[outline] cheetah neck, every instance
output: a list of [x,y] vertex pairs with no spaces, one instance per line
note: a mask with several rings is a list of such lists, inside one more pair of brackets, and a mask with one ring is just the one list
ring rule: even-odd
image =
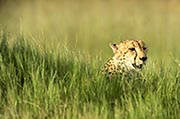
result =
[[112,57],[112,61],[114,64],[117,70],[128,71],[128,69],[125,62],[122,58],[120,58],[121,60],[118,59],[114,57]]
[[122,73],[128,71],[127,67],[126,66],[124,61],[122,60],[117,60],[116,58],[112,57],[110,58],[109,58],[105,65],[105,67],[104,71],[107,72],[111,75],[115,73]]

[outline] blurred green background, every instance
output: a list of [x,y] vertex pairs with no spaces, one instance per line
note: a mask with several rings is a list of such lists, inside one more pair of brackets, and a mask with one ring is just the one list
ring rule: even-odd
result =
[[42,44],[48,44],[48,47],[58,50],[62,48],[65,44],[70,50],[75,50],[86,51],[93,55],[102,54],[106,57],[110,55],[111,50],[108,46],[109,42],[114,42],[118,43],[123,40],[132,39],[139,39],[145,41],[149,48],[149,54],[151,57],[159,59],[159,57],[168,59],[167,57],[172,55],[176,57],[180,57],[179,41],[180,35],[179,31],[180,29],[180,3],[176,0],[145,0],[88,0],[42,0],[1,0],[0,17],[0,23],[2,28],[6,28],[11,34],[22,34],[27,37],[33,41],[41,47]]

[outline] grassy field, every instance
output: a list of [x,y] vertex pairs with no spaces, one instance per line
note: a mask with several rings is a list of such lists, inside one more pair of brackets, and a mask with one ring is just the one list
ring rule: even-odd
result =
[[[179,46],[180,42],[180,35],[179,31],[180,21],[180,2],[176,1],[169,1],[165,2],[160,0],[156,1],[128,1],[123,0],[119,1],[114,0],[110,1],[93,0],[91,1],[87,0],[83,1],[79,0],[57,1],[39,0],[35,1],[25,0],[26,1],[18,0],[14,2],[10,1],[0,6],[0,119],[59,119],[150,119],[180,119],[180,50]],[[146,67],[138,75],[129,77],[116,77],[112,80],[108,80],[99,73],[102,66],[108,57],[112,56],[112,51],[108,46],[109,42],[114,42],[118,43],[128,39],[137,39],[144,40],[148,47],[148,59]]]

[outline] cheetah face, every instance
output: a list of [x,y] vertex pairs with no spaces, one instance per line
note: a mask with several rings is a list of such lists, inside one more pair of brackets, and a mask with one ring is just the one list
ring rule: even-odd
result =
[[125,41],[119,44],[120,45],[112,44],[110,45],[114,53],[113,59],[116,61],[117,65],[119,64],[123,65],[121,64],[125,65],[125,67],[129,70],[139,70],[143,68],[143,66],[145,63],[147,59],[147,54],[146,56],[147,50],[147,49],[143,41],[139,40],[127,40],[129,41]]

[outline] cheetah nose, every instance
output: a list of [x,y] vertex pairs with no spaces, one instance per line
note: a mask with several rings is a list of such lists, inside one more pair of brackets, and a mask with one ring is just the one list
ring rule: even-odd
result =
[[139,59],[143,61],[143,62],[147,60],[147,57],[143,57]]

